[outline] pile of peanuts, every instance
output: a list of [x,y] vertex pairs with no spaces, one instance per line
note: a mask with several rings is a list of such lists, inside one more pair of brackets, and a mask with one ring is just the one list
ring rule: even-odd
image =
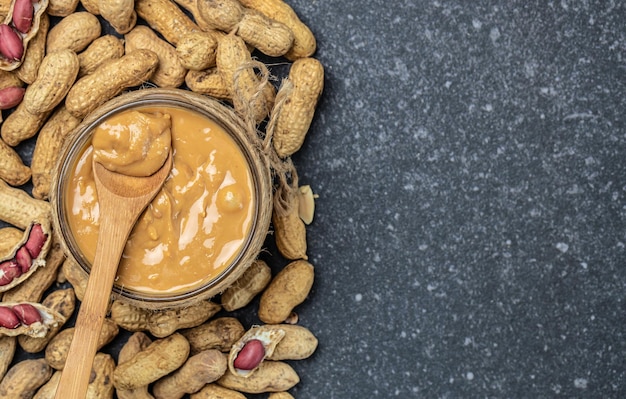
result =
[[[88,275],[64,252],[51,226],[50,192],[58,155],[66,137],[92,111],[123,92],[151,85],[164,88],[183,88],[218,99],[255,127],[263,140],[268,141],[274,158],[287,163],[303,144],[323,88],[324,68],[315,57],[316,41],[310,30],[284,0],[0,0],[0,108],[5,119],[0,118],[0,218],[7,226],[0,230],[0,398],[53,398],[74,332],[70,322],[87,286]],[[278,270],[273,269],[259,257],[234,284],[217,297],[180,308],[148,310],[113,299],[100,335],[99,348],[121,339],[119,355],[100,350],[94,360],[87,398],[240,398],[269,393],[270,399],[293,398],[288,391],[301,381],[290,361],[309,358],[319,345],[313,333],[299,323],[296,309],[309,295],[314,279],[314,268],[307,258],[306,225],[313,221],[315,196],[309,186],[300,186],[275,206],[270,237],[276,244]],[[276,88],[256,56],[289,66],[289,73]],[[16,148],[28,139],[35,143],[30,164],[26,164]],[[260,322],[246,327],[235,315],[249,309]],[[30,354],[23,359],[15,359],[18,351]]]

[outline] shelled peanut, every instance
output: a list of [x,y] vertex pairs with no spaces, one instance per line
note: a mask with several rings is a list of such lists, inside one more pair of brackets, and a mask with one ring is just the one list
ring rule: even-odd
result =
[[[31,228],[44,215],[50,216],[49,196],[56,159],[67,135],[94,109],[124,91],[149,83],[161,87],[181,87],[231,103],[242,118],[252,120],[261,128],[264,120],[274,128],[268,149],[284,161],[301,148],[323,87],[323,67],[312,57],[316,45],[311,33],[289,6],[280,0],[264,1],[154,0],[10,0],[4,27],[0,26],[0,108],[7,116],[0,129],[0,220],[23,230],[23,243],[11,246],[16,250],[0,263],[0,288],[25,260],[28,249],[41,244]],[[272,279],[270,267],[260,260],[215,302],[199,303],[183,309],[144,312],[119,302],[113,303],[101,337],[100,347],[118,336],[119,329],[148,332],[156,341],[140,346],[117,366],[111,356],[98,353],[98,372],[94,362],[94,397],[111,397],[114,383],[120,397],[178,397],[190,393],[192,398],[217,397],[246,398],[242,393],[273,392],[277,398],[300,381],[295,369],[280,360],[297,360],[309,357],[317,346],[317,338],[303,327],[286,325],[295,308],[307,298],[313,282],[313,267],[307,261],[303,219],[311,223],[313,203],[310,198],[306,218],[296,200],[289,209],[300,216],[297,235],[275,218],[276,241],[299,241],[293,256],[281,251],[278,255],[291,262]],[[62,369],[73,332],[72,327],[64,325],[74,312],[75,298],[80,300],[86,286],[86,273],[67,255],[47,229],[44,254],[27,253],[32,260],[45,257],[45,267],[35,267],[27,276],[24,272],[2,295],[0,326],[13,305],[25,305],[25,317],[35,316],[28,307],[51,309],[59,320],[41,337],[0,337],[0,379],[0,392],[33,394],[49,379],[47,394],[42,387],[35,397],[46,398],[56,389],[58,370]],[[258,363],[252,378],[242,378],[228,371],[226,357],[245,333],[244,326],[230,312],[254,310],[253,299],[260,297],[259,318],[271,330],[288,331],[273,352]],[[277,93],[267,67],[254,58],[254,51],[293,62],[292,73]],[[31,162],[25,162],[13,147],[33,137],[35,144]],[[37,363],[11,363],[16,349],[44,357]],[[64,283],[41,301],[57,279],[57,272],[62,273]],[[16,373],[36,376],[31,383],[17,382]],[[230,11],[217,15],[216,3],[231,4]],[[19,187],[32,180],[32,195]],[[166,367],[154,368],[155,361],[163,361]],[[272,305],[272,298],[279,298],[280,306]],[[255,355],[252,343],[246,350]]]

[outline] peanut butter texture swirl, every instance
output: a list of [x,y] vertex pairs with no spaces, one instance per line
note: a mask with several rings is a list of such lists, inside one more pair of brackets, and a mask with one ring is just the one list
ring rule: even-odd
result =
[[171,122],[170,115],[161,113],[151,114],[135,111],[127,111],[129,112],[116,115],[104,122],[95,130],[92,140],[95,160],[111,171],[130,176],[143,177],[149,176],[156,172],[164,163],[169,153],[171,144]]
[[[93,263],[99,227],[99,210],[92,168],[92,157],[96,156],[99,162],[111,170],[138,176],[151,174],[162,165],[169,150],[167,143],[170,136],[173,155],[173,167],[162,189],[140,217],[127,242],[118,270],[116,284],[123,289],[146,294],[176,294],[197,288],[215,278],[232,263],[241,250],[251,230],[255,200],[250,166],[238,145],[222,127],[203,115],[186,109],[173,107],[149,107],[122,111],[102,123],[94,133],[91,145],[87,145],[73,166],[67,194],[66,206],[70,228],[81,252]],[[134,138],[135,130],[143,132]]]

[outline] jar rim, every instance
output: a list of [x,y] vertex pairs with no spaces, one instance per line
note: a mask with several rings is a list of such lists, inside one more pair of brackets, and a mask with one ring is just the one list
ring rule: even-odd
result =
[[270,224],[272,210],[271,172],[267,161],[261,152],[261,148],[247,132],[245,123],[231,108],[210,97],[180,89],[146,88],[125,93],[105,103],[86,117],[67,137],[57,161],[50,194],[53,217],[53,227],[57,232],[66,255],[74,259],[83,271],[88,274],[91,264],[79,249],[68,223],[64,203],[67,178],[76,159],[91,139],[94,129],[103,121],[111,116],[130,109],[159,106],[178,107],[198,113],[216,123],[233,139],[243,155],[249,167],[254,196],[250,230],[238,253],[229,265],[215,277],[202,284],[180,292],[159,294],[130,290],[114,283],[112,295],[116,298],[144,308],[161,308],[185,306],[196,301],[208,299],[222,292],[244,272],[257,257],[261,250]]

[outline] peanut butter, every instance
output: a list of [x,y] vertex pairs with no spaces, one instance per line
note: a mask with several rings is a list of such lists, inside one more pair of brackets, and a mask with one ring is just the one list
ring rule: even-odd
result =
[[163,165],[169,153],[171,144],[171,119],[169,114],[156,113],[154,114],[136,111],[129,111],[113,116],[97,127],[92,138],[95,159],[107,169],[125,175],[142,177],[152,175]]
[[[222,127],[199,113],[176,107],[153,107],[120,112],[99,126],[99,137],[93,136],[92,145],[86,146],[73,167],[66,194],[66,207],[70,228],[81,251],[88,260],[93,262],[98,234],[99,216],[97,195],[91,167],[97,141],[103,138],[105,147],[115,147],[110,140],[115,137],[117,130],[127,132],[133,129],[127,127],[138,120],[150,130],[153,140],[170,127],[173,156],[173,168],[162,189],[139,219],[128,240],[118,270],[116,284],[124,289],[150,294],[174,294],[194,289],[217,277],[238,255],[251,230],[255,200],[250,166],[238,145]],[[140,158],[160,155],[144,153],[140,156],[119,148],[105,157],[117,168],[132,165],[131,171],[140,175],[146,172],[134,162]]]

